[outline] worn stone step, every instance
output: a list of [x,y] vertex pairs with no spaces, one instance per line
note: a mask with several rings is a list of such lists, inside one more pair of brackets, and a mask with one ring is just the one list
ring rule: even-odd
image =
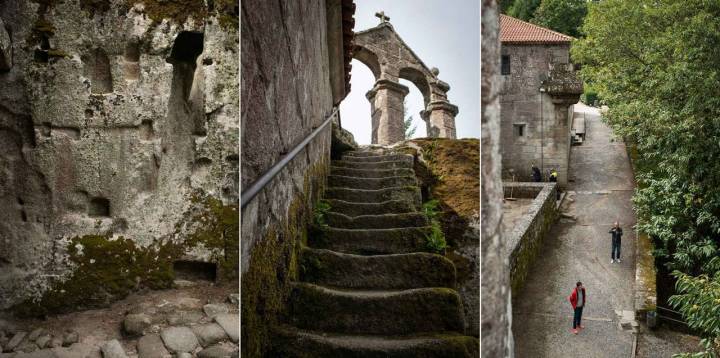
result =
[[341,213],[350,217],[354,217],[367,214],[368,213],[380,214],[403,213],[413,212],[419,209],[414,203],[410,203],[403,200],[391,200],[379,203],[361,203],[330,199],[326,199],[333,212]]
[[301,254],[301,280],[307,282],[329,287],[360,289],[407,289],[429,287],[444,287],[455,288],[456,271],[452,262],[443,256],[429,253],[416,253],[367,256],[341,253],[328,250],[303,247]]
[[332,227],[351,229],[384,229],[410,227],[420,227],[429,225],[429,220],[425,215],[419,212],[392,214],[364,215],[352,217],[339,213],[330,211],[326,215],[327,224]]
[[412,155],[402,154],[380,154],[382,155],[368,156],[363,156],[343,155],[342,160],[352,162],[373,162],[396,161],[400,161],[412,163],[414,162],[414,158]]
[[315,248],[326,249],[344,253],[372,255],[379,254],[394,254],[418,252],[427,252],[426,237],[430,232],[430,227],[420,227],[385,229],[346,229],[326,227],[321,235],[314,235],[308,238],[308,246]]
[[419,187],[413,186],[405,186],[401,187],[391,187],[382,189],[374,190],[343,188],[330,187],[325,190],[325,198],[330,199],[337,199],[352,202],[378,203],[390,200],[404,200],[414,204],[416,207],[420,207],[422,199]]
[[376,150],[350,151],[343,153],[343,157],[373,157],[397,154],[396,152],[389,150],[378,149]]
[[415,175],[413,170],[408,168],[386,169],[362,169],[331,166],[331,175],[335,175],[352,177],[363,178],[382,178],[402,176],[413,176]]
[[351,168],[356,169],[374,169],[378,170],[383,169],[399,169],[403,168],[412,169],[413,165],[412,161],[388,161],[366,162],[347,161],[341,160],[335,160],[330,164],[335,167]]
[[289,326],[283,326],[276,331],[277,342],[273,346],[273,356],[293,358],[308,357],[311,351],[312,357],[325,358],[337,357],[350,358],[385,358],[389,357],[400,358],[472,358],[479,357],[479,342],[477,338],[458,334],[446,333],[406,336],[390,336],[349,335],[331,334],[302,330]]
[[335,175],[330,175],[328,178],[328,186],[333,187],[344,187],[349,188],[374,190],[381,189],[388,187],[407,186],[417,186],[417,179],[413,176],[403,176],[379,178],[363,178]]
[[329,332],[359,334],[383,334],[392,335],[429,332],[462,332],[464,328],[461,302],[457,291],[447,288],[424,288],[394,291],[374,291],[338,290],[307,283],[293,283],[290,302],[291,324],[299,328]]

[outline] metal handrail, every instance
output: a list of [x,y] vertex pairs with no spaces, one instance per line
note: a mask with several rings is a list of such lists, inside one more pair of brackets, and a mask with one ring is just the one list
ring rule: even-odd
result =
[[285,155],[273,166],[259,178],[254,181],[249,187],[249,188],[241,193],[241,209],[245,207],[284,167],[322,131],[338,114],[338,108],[334,107],[332,111],[320,126],[319,126],[312,132],[301,142]]

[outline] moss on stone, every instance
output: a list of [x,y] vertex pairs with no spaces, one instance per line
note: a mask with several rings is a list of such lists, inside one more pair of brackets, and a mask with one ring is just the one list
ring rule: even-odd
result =
[[214,10],[217,15],[219,21],[221,26],[225,28],[232,28],[236,30],[239,28],[239,5],[237,1],[233,0],[215,0],[214,5]]
[[205,5],[205,1],[199,0],[127,0],[128,5],[131,7],[138,3],[143,5],[145,14],[154,21],[160,22],[164,19],[168,19],[178,24],[183,24],[190,16],[197,21],[204,21],[208,14],[208,11]]
[[91,14],[99,13],[103,13],[110,9],[111,1],[109,0],[80,0],[80,5],[82,9],[87,11]]
[[136,245],[132,240],[121,237],[114,239],[107,235],[88,235],[72,238],[68,247],[69,259],[75,267],[71,276],[65,281],[58,284],[36,301],[27,300],[14,308],[15,313],[25,316],[35,316],[93,307],[105,306],[116,299],[124,297],[132,291],[145,287],[153,289],[167,288],[171,286],[173,278],[172,261],[165,258],[174,257],[174,245],[161,244],[151,248],[143,248]]
[[285,317],[292,282],[298,280],[300,268],[300,250],[307,242],[308,229],[313,221],[313,205],[317,203],[324,188],[329,167],[327,161],[322,161],[308,169],[304,177],[302,193],[296,194],[290,205],[284,222],[268,229],[263,237],[257,240],[252,249],[249,266],[242,276],[241,305],[242,314],[241,329],[243,343],[241,356],[262,357],[270,350],[274,330]]

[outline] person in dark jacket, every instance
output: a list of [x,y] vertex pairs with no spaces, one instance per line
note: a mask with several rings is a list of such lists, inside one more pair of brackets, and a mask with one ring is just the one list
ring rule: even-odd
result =
[[620,258],[621,246],[621,238],[623,234],[622,228],[620,228],[619,224],[616,220],[613,227],[609,232],[611,235],[612,242],[611,251],[611,263],[615,263],[616,261],[619,263],[621,262]]
[[568,298],[573,308],[574,312],[573,326],[572,333],[577,335],[578,329],[582,329],[584,328],[581,324],[582,313],[585,306],[586,300],[586,291],[579,280],[576,284],[576,288],[572,292]]
[[[558,175],[557,171],[553,168],[551,171],[549,178],[549,181],[552,182],[557,182],[558,176]],[[556,200],[560,200],[561,192],[559,187],[557,187],[556,190]]]
[[533,180],[535,182],[540,182],[542,181],[542,177],[541,172],[539,168],[535,166],[534,162],[531,167]]

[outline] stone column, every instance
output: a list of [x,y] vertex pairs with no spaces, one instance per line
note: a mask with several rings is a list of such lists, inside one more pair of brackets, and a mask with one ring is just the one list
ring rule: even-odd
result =
[[372,126],[372,135],[371,140],[372,144],[388,145],[405,140],[403,102],[405,97],[409,92],[408,87],[396,82],[385,79],[379,79],[375,85],[366,95],[371,104]]
[[427,136],[432,137],[449,138],[456,139],[455,118],[458,112],[458,107],[446,101],[432,101],[427,107],[422,116],[423,120],[426,120],[427,130]]

